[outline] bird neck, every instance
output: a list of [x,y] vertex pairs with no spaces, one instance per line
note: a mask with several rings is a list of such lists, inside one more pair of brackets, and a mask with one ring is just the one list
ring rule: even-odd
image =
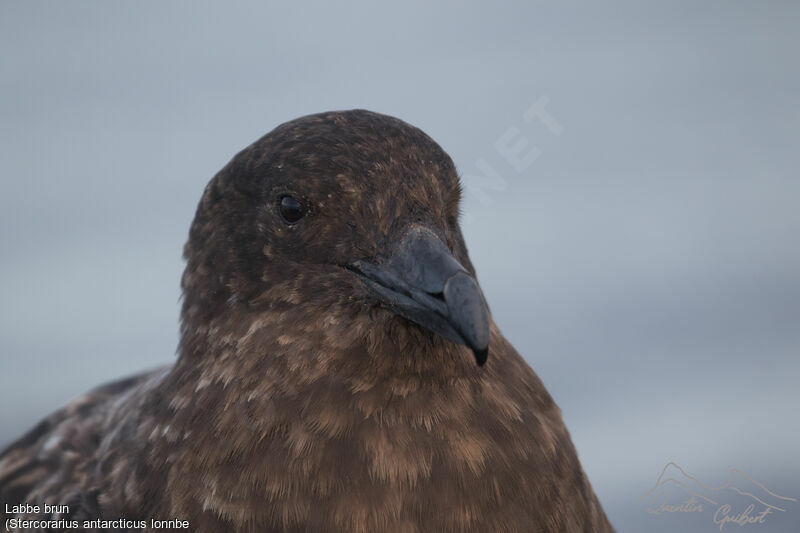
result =
[[286,308],[253,311],[244,307],[234,308],[222,316],[206,321],[184,321],[183,328],[176,371],[194,374],[201,369],[203,381],[252,379],[259,383],[280,380],[284,383],[336,380],[379,383],[386,380],[419,379],[436,381],[471,377],[481,373],[469,348],[448,341],[388,311],[373,307],[368,312],[335,302],[323,309],[310,305],[298,305]]

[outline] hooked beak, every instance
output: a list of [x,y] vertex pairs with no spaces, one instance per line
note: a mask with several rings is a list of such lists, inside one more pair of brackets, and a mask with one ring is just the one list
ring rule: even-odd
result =
[[348,264],[347,268],[361,277],[379,298],[383,307],[451,341],[471,348],[479,367],[485,363],[488,355],[489,333],[488,309],[482,293],[476,281],[453,256],[443,242],[430,230],[420,227],[414,227],[407,233],[394,253],[388,260],[380,264],[361,260]]

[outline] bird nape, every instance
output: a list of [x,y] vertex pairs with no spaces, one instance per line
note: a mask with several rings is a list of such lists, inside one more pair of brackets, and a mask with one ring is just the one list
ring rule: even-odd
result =
[[[485,302],[458,223],[461,188],[452,159],[422,131],[390,116],[359,110],[309,115],[281,125],[236,155],[206,186],[186,243],[179,349],[174,365],[97,388],[49,417],[0,453],[0,497],[8,504],[3,519],[63,520],[47,530],[122,528],[158,529],[158,521],[185,520],[192,531],[378,532],[611,531],[610,525],[581,466],[559,410],[534,372],[497,329]],[[43,504],[66,506],[45,514]],[[10,506],[28,503],[40,508]]]

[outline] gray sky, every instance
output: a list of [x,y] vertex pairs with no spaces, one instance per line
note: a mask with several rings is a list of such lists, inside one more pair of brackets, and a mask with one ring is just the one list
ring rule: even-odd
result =
[[[0,442],[6,442],[70,398],[103,381],[172,360],[176,344],[181,249],[203,186],[234,153],[285,120],[318,111],[359,107],[395,115],[425,130],[451,154],[467,184],[463,223],[469,249],[497,323],[543,379],[563,411],[587,473],[615,525],[622,531],[719,531],[710,519],[648,515],[638,499],[671,459],[708,484],[723,484],[731,467],[741,469],[777,493],[800,499],[800,429],[798,425],[800,362],[800,148],[800,4],[787,2],[673,2],[446,4],[417,3],[271,6],[255,2],[14,2],[0,0],[0,346]],[[753,531],[787,531],[800,520],[799,503]],[[527,142],[516,162],[502,153],[513,142]],[[537,102],[551,120],[523,116]]]

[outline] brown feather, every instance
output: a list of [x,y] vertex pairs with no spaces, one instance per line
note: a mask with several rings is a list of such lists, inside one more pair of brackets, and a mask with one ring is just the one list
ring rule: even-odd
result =
[[[452,161],[437,144],[419,130],[396,119],[360,110],[314,115],[283,124],[236,156],[205,188],[185,249],[180,357],[172,367],[100,388],[54,414],[0,454],[0,495],[4,501],[72,504],[71,513],[90,518],[189,519],[193,531],[423,532],[428,531],[612,531],[610,525],[582,469],[559,410],[536,375],[492,323],[489,363],[477,368],[468,348],[449,342],[378,306],[362,281],[342,266],[355,258],[385,258],[409,223],[422,223],[434,229],[460,263],[474,274],[458,223],[460,184]],[[285,192],[303,200],[309,215],[293,227],[281,223],[275,200]]]

